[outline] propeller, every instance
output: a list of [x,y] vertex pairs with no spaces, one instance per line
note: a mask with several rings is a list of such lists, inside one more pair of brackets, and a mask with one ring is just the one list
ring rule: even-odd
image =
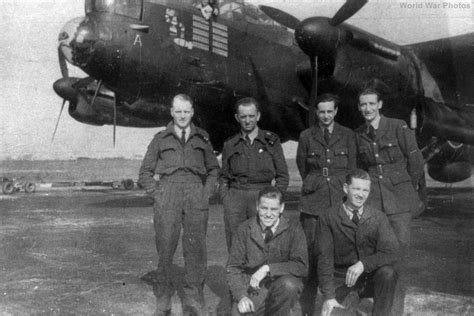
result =
[[351,17],[359,11],[368,1],[369,0],[347,0],[344,4],[329,21],[329,25],[335,26],[339,25]]
[[300,20],[290,14],[276,8],[270,7],[271,6],[260,5],[259,7],[264,13],[277,22],[282,25],[288,28],[292,29],[296,29],[297,26],[300,21]]
[[59,114],[54,131],[52,136],[51,141],[52,143],[54,140],[55,136],[58,126],[63,110],[66,102],[66,99],[63,99],[62,105],[60,110]]
[[114,102],[113,105],[113,145],[115,149],[116,139],[116,135],[117,117],[117,107],[116,100],[116,96],[114,93],[113,102]]
[[[58,47],[58,58],[60,69],[62,76],[64,79],[68,79],[69,77],[68,69],[66,59],[66,57],[63,52],[61,48],[61,44]],[[53,134],[51,140],[51,144],[54,140],[55,136],[64,107],[67,100],[63,99],[62,105],[60,110]]]
[[336,27],[357,13],[369,0],[347,0],[336,13],[332,18],[316,17],[312,17],[301,21],[289,14],[278,9],[272,7],[261,5],[259,7],[264,13],[277,22],[291,29],[295,29],[295,38],[302,51],[309,57],[311,66],[311,88],[308,109],[308,126],[314,125],[316,121],[316,115],[315,110],[318,93],[318,59],[325,58],[332,58],[336,53],[336,49],[340,42],[347,39],[342,31]]
[[58,57],[60,68],[61,73],[63,78],[69,78],[68,69],[66,61],[66,57],[63,52],[62,49],[61,45],[59,45],[58,48]]

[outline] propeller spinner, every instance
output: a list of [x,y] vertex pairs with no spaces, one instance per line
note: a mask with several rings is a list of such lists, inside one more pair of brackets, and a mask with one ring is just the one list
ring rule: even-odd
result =
[[315,106],[316,106],[318,83],[318,57],[334,56],[335,51],[337,47],[341,42],[346,40],[346,33],[336,27],[358,12],[367,2],[367,0],[347,0],[332,18],[320,17],[313,17],[300,21],[293,16],[276,8],[265,6],[258,6],[262,11],[277,22],[287,27],[295,30],[295,38],[300,48],[310,59],[311,66],[312,80],[309,104],[308,122],[308,126],[314,125],[316,120]]

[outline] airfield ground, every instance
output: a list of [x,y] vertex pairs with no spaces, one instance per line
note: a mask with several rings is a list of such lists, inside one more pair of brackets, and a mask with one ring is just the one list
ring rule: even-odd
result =
[[[153,315],[155,304],[153,286],[143,281],[142,277],[155,269],[156,257],[153,234],[151,201],[140,190],[124,191],[98,187],[51,189],[31,194],[0,195],[0,270],[0,315],[7,315],[113,315]],[[428,211],[412,222],[412,244],[406,281],[408,286],[405,309],[406,315],[474,315],[474,253],[472,246],[474,239],[474,196],[472,187],[431,187],[429,191]],[[123,178],[136,178],[137,162],[114,160],[106,162],[83,161],[67,164],[36,165],[32,163],[16,165],[0,164],[1,174],[21,176],[40,182],[75,180],[99,180],[88,176],[99,174],[102,180],[119,180]],[[208,272],[205,293],[209,311],[216,316],[229,312],[228,289],[226,285],[224,267],[227,255],[225,244],[221,205],[213,205],[210,210],[208,237]],[[184,263],[179,246],[174,262],[177,293],[174,297],[173,310],[178,316],[180,312],[179,297]],[[296,217],[298,182],[293,166],[292,171],[292,200],[288,204],[287,216]]]

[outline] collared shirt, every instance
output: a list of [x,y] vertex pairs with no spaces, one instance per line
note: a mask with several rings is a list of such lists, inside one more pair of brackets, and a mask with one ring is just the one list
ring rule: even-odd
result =
[[330,134],[332,134],[334,129],[334,122],[333,122],[328,126],[327,127],[322,125],[323,124],[319,124],[319,126],[321,130],[323,133],[324,135],[324,130],[327,128]]
[[378,130],[380,122],[381,117],[380,115],[375,118],[375,119],[370,122],[370,124],[367,124],[366,130],[368,133],[369,129],[369,125],[372,125],[376,131],[377,130]]
[[[343,203],[343,208],[345,212],[350,219],[351,221],[354,215],[353,211],[355,211],[349,207],[346,203]],[[363,207],[361,207],[357,212],[357,214],[359,218],[360,219],[363,213]]]
[[[280,218],[279,217],[275,224],[271,227],[271,230],[273,234],[274,235],[280,222]],[[260,225],[262,229],[262,237],[265,238],[265,232],[264,232],[266,227],[265,227],[262,225]]]
[[248,134],[244,133],[242,131],[242,136],[245,140],[245,136],[249,135],[248,136],[250,140],[250,141],[252,145],[254,141],[257,137],[259,133],[259,129],[257,126],[253,131]]
[[[174,130],[179,139],[181,139],[182,131],[183,129],[178,126],[175,123],[174,125]],[[189,134],[190,136],[191,128],[189,124],[184,130],[185,132],[185,136],[186,142],[189,138]]]

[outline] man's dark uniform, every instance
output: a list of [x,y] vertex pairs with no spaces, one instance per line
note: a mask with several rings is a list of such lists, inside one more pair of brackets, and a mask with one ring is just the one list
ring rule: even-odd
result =
[[[318,268],[319,286],[325,300],[336,298],[341,303],[344,297],[351,290],[356,290],[361,297],[369,296],[374,297],[374,304],[373,315],[393,315],[394,311],[395,297],[398,275],[392,266],[396,261],[399,247],[397,239],[392,230],[385,214],[367,205],[363,206],[363,212],[357,225],[347,215],[342,204],[328,210],[321,217],[318,235]],[[359,277],[354,287],[349,288],[344,285],[347,269],[360,260],[364,266],[364,271]]]
[[221,192],[224,208],[224,217],[227,247],[230,252],[232,237],[239,225],[247,219],[256,215],[256,203],[259,190],[269,185],[275,180],[275,186],[279,188],[282,192],[286,191],[289,181],[289,177],[288,170],[280,141],[277,135],[271,132],[259,129],[257,136],[251,144],[246,140],[241,132],[228,139],[224,144],[222,155],[222,166],[220,178]]
[[[233,301],[236,305],[245,295],[253,301],[256,315],[291,315],[290,311],[297,301],[303,287],[302,279],[307,273],[307,248],[304,234],[300,225],[297,221],[290,221],[282,215],[280,221],[272,238],[269,242],[265,243],[262,230],[257,217],[249,219],[240,225],[233,238],[232,246],[227,265],[227,278]],[[269,275],[261,281],[259,290],[251,289],[250,284],[251,275],[264,265],[268,265],[270,269]]]
[[[207,261],[206,248],[206,236],[208,216],[208,197],[213,193],[219,172],[219,166],[206,132],[192,124],[188,139],[184,145],[175,133],[173,123],[169,123],[166,129],[156,134],[149,146],[139,173],[139,183],[155,198],[154,209],[154,222],[156,245],[158,256],[158,266],[156,274],[161,291],[162,297],[158,297],[158,309],[165,310],[170,310],[170,299],[172,294],[171,273],[170,269],[180,234],[183,225],[183,235],[182,239],[185,270],[185,304],[190,300],[194,300],[202,305],[202,292]],[[154,179],[154,175],[160,175],[159,185]]]
[[299,139],[296,158],[297,167],[303,180],[302,193],[300,204],[300,218],[307,240],[310,264],[308,283],[305,289],[308,295],[312,296],[311,292],[316,292],[317,279],[316,263],[313,252],[316,247],[315,242],[318,226],[318,218],[324,211],[332,206],[340,204],[344,195],[342,187],[347,173],[356,167],[356,150],[355,135],[353,131],[334,122],[334,127],[328,144],[325,140],[322,129],[318,124],[302,132]]
[[424,162],[416,141],[413,131],[409,129],[405,122],[397,119],[387,118],[381,115],[378,129],[376,130],[375,139],[371,139],[367,125],[365,124],[356,129],[358,154],[357,159],[358,167],[367,171],[371,177],[371,192],[367,203],[382,211],[386,214],[402,248],[405,249],[409,246],[411,213],[415,213],[420,204],[416,189],[424,174],[423,166]]

